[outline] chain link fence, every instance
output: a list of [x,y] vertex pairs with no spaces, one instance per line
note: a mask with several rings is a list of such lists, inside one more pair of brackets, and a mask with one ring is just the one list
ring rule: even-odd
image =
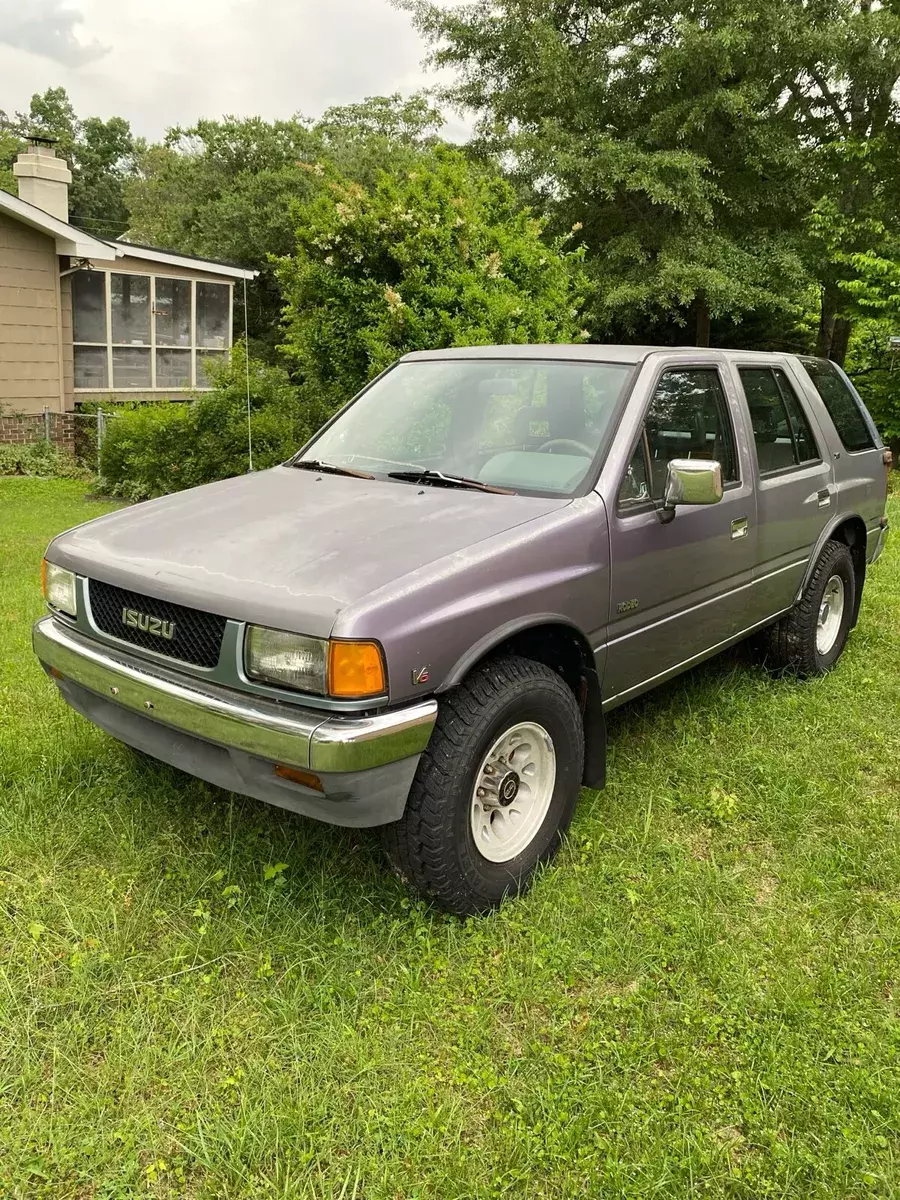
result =
[[98,407],[95,411],[58,413],[45,407],[41,413],[23,414],[0,414],[0,444],[27,446],[44,441],[70,454],[82,465],[92,470],[99,471],[100,452],[109,422],[117,418],[118,413]]

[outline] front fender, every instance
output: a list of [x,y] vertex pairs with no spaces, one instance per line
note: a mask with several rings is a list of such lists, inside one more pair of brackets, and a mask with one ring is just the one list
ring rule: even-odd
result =
[[589,644],[582,631],[568,618],[562,614],[548,612],[531,614],[506,622],[479,639],[461,655],[448,672],[443,681],[437,690],[438,694],[458,685],[475,665],[493,651],[519,634],[547,626],[562,626],[569,630],[583,642],[591,653]]

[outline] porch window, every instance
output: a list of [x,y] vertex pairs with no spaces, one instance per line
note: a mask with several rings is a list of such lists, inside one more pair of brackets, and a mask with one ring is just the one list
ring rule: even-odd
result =
[[211,387],[206,368],[209,361],[222,361],[232,344],[232,285],[172,276],[89,270],[76,272],[72,277],[75,389],[82,391],[181,391]]

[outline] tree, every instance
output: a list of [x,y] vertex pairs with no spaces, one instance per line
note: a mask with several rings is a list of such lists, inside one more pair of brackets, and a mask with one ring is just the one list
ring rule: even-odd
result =
[[868,0],[823,0],[807,14],[800,30],[783,19],[780,31],[785,48],[796,56],[796,80],[791,89],[801,139],[813,149],[819,181],[818,198],[810,221],[822,298],[816,352],[843,361],[849,340],[851,318],[867,313],[866,296],[880,246],[896,245],[900,228],[900,107],[897,88],[900,81],[900,6],[895,1],[879,6]]
[[579,254],[544,241],[542,223],[518,205],[513,188],[492,169],[470,163],[460,150],[439,145],[422,156],[414,169],[383,171],[371,188],[330,173],[320,194],[297,210],[297,252],[280,263],[278,274],[285,295],[286,349],[312,395],[326,395],[332,404],[345,400],[397,357],[413,349],[480,344],[567,341],[577,337]]
[[[837,318],[852,305],[852,255],[862,249],[855,237],[869,220],[896,221],[898,133],[896,87],[900,71],[900,6],[896,0],[811,0],[787,5],[781,0],[635,0],[477,0],[461,7],[431,0],[400,0],[435,47],[434,61],[459,72],[451,97],[481,114],[480,134],[487,147],[513,152],[517,167],[542,194],[554,219],[582,221],[597,284],[597,325],[637,328],[669,314],[681,321],[692,308],[699,342],[705,340],[707,314],[738,319],[761,309],[790,311],[803,301],[804,266],[821,291],[819,353],[832,352]],[[841,258],[819,236],[813,214],[832,203],[841,223]]]
[[184,252],[236,262],[260,270],[260,277],[250,286],[248,324],[255,352],[272,358],[277,340],[282,298],[272,259],[291,254],[295,245],[294,206],[311,198],[322,185],[326,161],[351,178],[368,184],[385,165],[413,162],[420,148],[431,143],[442,119],[421,96],[405,100],[394,96],[370,98],[356,105],[329,109],[317,123],[298,116],[269,123],[260,118],[204,120],[191,127],[169,129],[162,144],[147,146],[138,157],[137,170],[125,189],[131,215],[130,238]]
[[[249,288],[248,325],[255,352],[272,357],[282,300],[268,256],[289,253],[294,239],[292,204],[309,196],[316,188],[315,166],[322,142],[301,119],[270,122],[257,118],[224,117],[221,121],[203,120],[190,128],[170,128],[162,144],[146,146],[137,157],[136,171],[125,187],[125,198],[131,214],[128,236],[131,240],[260,269],[260,276]],[[237,293],[236,320],[242,321],[243,296]]]
[[767,116],[778,104],[778,87],[756,70],[759,46],[735,2],[692,6],[677,0],[514,0],[483,0],[460,7],[410,0],[419,27],[436,46],[435,62],[459,73],[450,98],[482,115],[477,129],[485,148],[513,155],[514,169],[531,183],[558,229],[578,225],[585,242],[594,290],[592,332],[632,334],[645,327],[693,322],[696,341],[706,343],[711,319],[737,321],[750,312],[797,310],[807,281],[795,241],[799,155],[791,131],[770,123]]
[[12,166],[28,135],[37,133],[57,139],[57,154],[68,162],[73,176],[69,194],[70,223],[102,237],[119,237],[128,226],[128,214],[123,197],[123,185],[129,170],[134,144],[128,121],[118,116],[105,121],[98,117],[78,118],[64,88],[59,87],[32,96],[28,113],[18,112],[11,118],[0,112],[0,187],[11,192],[16,190]]
[[848,352],[846,367],[886,442],[894,453],[895,464],[900,462],[900,349],[892,347],[891,338],[899,335],[897,319],[875,318],[862,318],[857,322]]

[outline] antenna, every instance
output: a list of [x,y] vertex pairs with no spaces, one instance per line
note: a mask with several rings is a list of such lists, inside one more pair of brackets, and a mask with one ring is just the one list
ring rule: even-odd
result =
[[253,472],[254,468],[253,463],[252,429],[251,422],[251,396],[249,354],[248,313],[247,282],[245,277],[243,281],[245,355],[246,389],[247,425],[249,472]]

